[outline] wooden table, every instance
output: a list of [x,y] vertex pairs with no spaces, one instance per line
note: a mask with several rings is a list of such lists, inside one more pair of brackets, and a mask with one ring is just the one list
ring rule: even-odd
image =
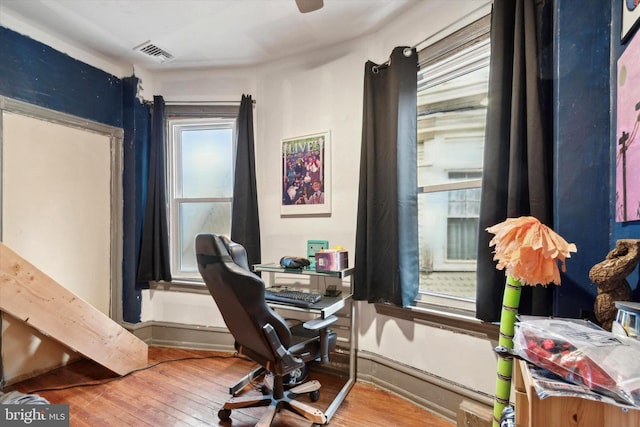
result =
[[640,410],[626,410],[615,405],[576,397],[549,397],[541,400],[537,397],[527,363],[521,360],[514,360],[514,367],[515,405],[516,427],[640,427]]

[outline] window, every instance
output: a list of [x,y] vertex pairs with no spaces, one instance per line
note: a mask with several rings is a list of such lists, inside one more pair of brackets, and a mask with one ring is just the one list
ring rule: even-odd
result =
[[[472,261],[476,259],[478,221],[480,201],[480,188],[471,188],[463,190],[452,190],[448,192],[447,245],[447,261]],[[481,172],[449,172],[449,181],[462,181],[481,178]]]
[[233,191],[235,148],[235,118],[219,118],[213,117],[197,118],[169,117],[167,121],[168,163],[170,250],[172,276],[177,279],[199,279],[194,246],[195,236],[200,233],[217,233],[229,235],[231,228],[231,215]]
[[483,153],[489,70],[490,44],[489,36],[490,20],[487,16],[419,52],[418,93],[418,198],[420,265],[420,290],[423,295],[445,296],[472,301],[475,297],[475,275]]

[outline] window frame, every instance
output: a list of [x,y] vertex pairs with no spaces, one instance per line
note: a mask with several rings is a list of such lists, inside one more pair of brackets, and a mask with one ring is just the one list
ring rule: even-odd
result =
[[185,129],[230,129],[232,146],[231,173],[234,174],[236,153],[238,103],[211,105],[189,104],[167,105],[165,109],[165,117],[167,165],[166,181],[168,226],[169,232],[169,253],[172,276],[172,284],[179,284],[205,286],[198,271],[192,272],[184,272],[180,270],[182,237],[180,230],[180,207],[182,203],[192,201],[198,203],[233,203],[233,188],[231,192],[231,197],[184,197],[178,195],[182,176],[175,177],[181,163],[179,143],[180,139],[176,139],[176,134]]
[[[453,62],[457,61],[465,66],[465,71],[470,72],[488,66],[490,51],[490,32],[491,14],[488,13],[475,21],[426,47],[419,51],[419,70],[424,70],[430,67],[439,73],[433,82],[418,82],[418,96],[420,96],[421,85],[437,84],[455,77],[439,71],[438,62],[443,61]],[[456,325],[465,318],[463,329],[475,328],[475,299],[466,298],[431,292],[427,290],[420,289],[415,302],[415,307],[410,308],[411,313],[401,315],[394,310],[390,310],[398,317],[404,317],[415,320],[426,315],[429,319],[436,313],[440,313],[444,316],[441,320],[445,320],[452,316]],[[419,195],[447,191],[481,188],[482,178],[438,183],[416,187]],[[466,52],[470,52],[471,61],[465,62],[462,58]],[[377,308],[378,311],[382,310],[386,313],[388,309]],[[420,149],[417,156],[421,155]]]

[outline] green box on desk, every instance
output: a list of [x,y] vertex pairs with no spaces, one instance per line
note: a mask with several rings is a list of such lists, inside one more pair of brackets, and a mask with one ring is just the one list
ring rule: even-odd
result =
[[315,256],[316,260],[315,267],[316,265],[316,271],[321,271],[332,272],[344,270],[348,268],[348,251],[344,250],[323,250],[319,252],[316,252]]

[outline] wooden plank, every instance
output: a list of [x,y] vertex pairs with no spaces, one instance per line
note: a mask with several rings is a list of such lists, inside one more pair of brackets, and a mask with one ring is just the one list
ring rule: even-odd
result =
[[633,409],[623,410],[622,408],[611,405],[606,405],[604,409],[604,426],[636,426],[640,425],[640,410]]
[[0,242],[0,310],[10,314],[75,351],[120,375],[126,374],[134,370],[147,366],[148,354],[148,346],[107,316],[59,284],[6,246]]
[[605,427],[640,426],[640,410],[624,410],[616,405],[575,397],[548,397],[544,399],[539,399],[535,391],[532,378],[526,363],[519,360],[516,364],[515,372],[516,382],[516,427],[564,427],[568,426],[581,427]]
[[458,426],[471,427],[491,427],[493,424],[493,408],[481,404],[466,400],[463,400],[460,404],[458,409],[457,424]]
[[526,392],[515,391],[515,408],[518,410],[515,410],[515,427],[530,427],[529,407],[528,400]]

